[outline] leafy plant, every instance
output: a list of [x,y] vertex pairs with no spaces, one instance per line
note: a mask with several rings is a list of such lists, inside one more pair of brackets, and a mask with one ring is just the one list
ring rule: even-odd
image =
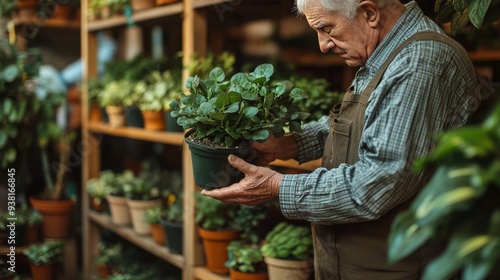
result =
[[31,263],[35,265],[45,265],[53,263],[57,261],[61,257],[62,253],[62,247],[63,243],[59,241],[48,241],[41,244],[35,244],[28,247],[24,252],[24,253],[28,258]]
[[160,219],[162,215],[163,211],[164,213],[162,206],[159,205],[151,208],[148,208],[145,213],[145,221],[150,224],[158,224],[160,223]]
[[100,174],[99,178],[92,178],[87,181],[87,192],[97,205],[99,205],[105,200],[107,195],[113,191],[113,187],[114,173],[109,170],[102,170]]
[[258,244],[261,238],[261,234],[259,226],[260,222],[266,219],[267,214],[264,205],[250,206],[240,205],[235,216],[234,220],[236,224],[240,225],[241,231],[240,235],[240,239],[244,242],[248,244]]
[[118,256],[122,253],[122,247],[120,243],[118,243],[110,245],[103,242],[99,242],[98,245],[98,254],[94,260],[95,265],[108,265],[113,264],[116,260]]
[[109,106],[121,106],[126,107],[134,105],[137,101],[138,97],[137,95],[133,94],[133,83],[128,80],[122,79],[109,82],[104,85],[102,90],[99,94],[97,98],[100,105],[104,107]]
[[176,82],[169,70],[162,73],[158,71],[153,71],[146,79],[137,83],[134,88],[135,93],[138,97],[137,103],[140,110],[147,111],[160,111],[165,109],[172,100],[176,99],[180,99],[181,95],[180,89],[177,87]]
[[226,51],[217,56],[212,52],[208,52],[205,57],[200,56],[199,54],[195,53],[190,57],[190,61],[187,67],[190,76],[194,76],[205,77],[209,76],[209,74],[214,68],[219,67],[223,70],[223,72],[229,75],[233,73],[234,69],[235,57],[232,53]]
[[216,199],[206,196],[199,194],[201,193],[195,192],[196,207],[196,211],[195,220],[198,225],[203,228],[209,230],[219,230],[236,229],[237,227],[233,220],[236,215],[238,204],[226,204]]
[[451,30],[454,35],[462,33],[466,30],[466,27],[470,22],[474,28],[479,29],[484,26],[488,25],[499,19],[500,9],[500,1],[494,0],[436,0],[435,3],[434,9],[437,14],[437,23],[446,23],[451,22]]
[[223,144],[227,147],[234,147],[245,141],[258,141],[267,139],[271,133],[279,137],[285,133],[284,128],[288,126],[291,131],[301,132],[300,123],[309,114],[300,112],[297,107],[296,102],[306,96],[304,91],[298,88],[294,88],[292,83],[284,81],[275,81],[271,78],[275,70],[271,64],[263,64],[256,67],[254,71],[248,74],[238,73],[232,76],[230,80],[225,80],[225,72],[219,67],[214,68],[210,73],[208,79],[202,80],[197,76],[189,77],[185,84],[191,94],[184,97],[179,101],[174,100],[170,103],[172,117],[178,117],[178,124],[185,129],[194,129],[194,137],[199,139],[207,138],[214,142]]
[[229,256],[229,259],[226,265],[228,268],[245,273],[251,273],[258,272],[266,270],[266,265],[264,261],[264,258],[261,252],[261,247],[255,244],[251,245],[245,243],[241,241],[232,241],[227,248]]
[[437,170],[429,182],[418,195],[408,210],[399,214],[392,225],[389,242],[389,259],[393,262],[405,257],[428,240],[441,237],[448,237],[449,241],[444,252],[426,267],[423,279],[443,279],[463,268],[463,279],[483,279],[496,268],[500,258],[500,176],[500,153],[498,149],[500,142],[500,105],[496,109],[482,125],[468,126],[442,134],[438,145],[435,150],[416,164],[416,169],[437,166]]
[[281,259],[300,260],[306,260],[313,257],[313,252],[312,237],[310,227],[289,224],[285,222],[282,222],[277,225],[267,234],[264,242],[261,248],[262,253],[265,257],[269,257]]
[[128,185],[135,177],[134,173],[130,170],[125,170],[121,173],[115,173],[111,170],[104,170],[99,173],[99,178],[103,183],[104,185],[109,187],[109,194],[115,196],[125,196],[125,189],[128,188]]
[[177,196],[171,193],[168,197],[167,202],[167,206],[164,211],[163,215],[165,220],[166,220],[173,223],[182,223],[183,221],[183,197],[181,193]]

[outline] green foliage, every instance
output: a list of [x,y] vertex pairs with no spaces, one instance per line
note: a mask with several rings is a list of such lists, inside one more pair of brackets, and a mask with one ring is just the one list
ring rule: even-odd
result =
[[45,265],[53,263],[59,260],[62,254],[62,249],[63,243],[59,241],[47,241],[41,244],[35,244],[30,246],[23,252],[28,258],[30,262],[35,265]]
[[258,244],[261,238],[261,234],[259,226],[260,222],[266,219],[267,213],[265,208],[263,205],[251,206],[240,205],[239,209],[238,209],[234,220],[236,224],[240,225],[241,230],[240,237],[241,240],[249,244]]
[[300,123],[309,115],[298,110],[296,103],[306,96],[304,91],[294,87],[292,83],[284,81],[276,81],[271,78],[275,70],[271,64],[263,64],[256,67],[254,71],[248,74],[238,73],[232,76],[230,80],[226,80],[225,72],[219,67],[214,68],[210,73],[208,79],[202,80],[197,76],[189,77],[185,84],[191,94],[184,97],[179,101],[174,100],[170,103],[172,117],[178,117],[178,124],[185,129],[193,128],[195,131],[193,135],[198,139],[207,138],[217,143],[222,143],[227,147],[234,147],[245,141],[259,141],[267,139],[271,133],[278,137],[284,135],[286,126],[292,131],[301,132]]
[[104,85],[102,90],[98,93],[97,99],[99,103],[102,107],[111,106],[122,106],[126,107],[134,105],[138,101],[138,96],[134,94],[133,90],[134,84],[128,80],[122,79],[109,82]]
[[0,147],[0,168],[4,170],[8,166],[13,166],[22,153],[28,151],[32,148],[45,148],[49,142],[59,138],[62,130],[56,125],[54,108],[64,103],[65,96],[58,93],[48,93],[43,98],[38,96],[35,91],[46,91],[41,81],[36,81],[41,63],[41,55],[39,50],[31,49],[21,53],[15,46],[4,42],[0,42]]
[[190,62],[187,67],[190,76],[208,77],[210,72],[213,68],[220,67],[223,71],[229,75],[233,73],[234,69],[235,58],[234,55],[228,52],[224,52],[219,55],[209,52],[205,57],[201,57],[201,56],[195,53],[190,57]]
[[163,210],[162,206],[159,205],[151,208],[148,208],[145,213],[145,221],[150,224],[158,224],[160,223],[160,219],[162,215]]
[[10,271],[6,265],[3,259],[0,259],[0,279],[16,279],[14,280],[20,279],[18,275],[14,272]]
[[277,225],[267,234],[264,242],[261,248],[262,253],[265,257],[269,257],[281,259],[300,260],[306,260],[313,257],[313,249],[311,231],[309,227],[293,225],[285,222],[282,222]]
[[163,218],[167,221],[174,223],[182,223],[183,221],[183,195],[181,194],[177,195],[171,194],[168,197],[167,203],[167,207],[165,209],[163,214]]
[[[0,2],[0,19],[5,18],[3,19],[8,19],[12,18],[13,14],[16,9],[16,0],[4,0]],[[1,31],[1,27],[0,29]]]
[[453,35],[465,32],[466,25],[470,22],[477,29],[492,23],[500,18],[500,1],[496,0],[436,0],[435,3],[434,9],[437,14],[437,23],[446,23],[451,22],[451,30]]
[[101,204],[106,198],[106,196],[112,192],[114,183],[113,184],[114,177],[114,173],[109,170],[102,170],[100,174],[99,178],[92,178],[87,181],[87,191],[91,198],[92,197],[97,205]]
[[99,242],[98,245],[98,254],[94,260],[94,263],[98,265],[111,265],[116,262],[117,258],[119,257],[122,252],[122,247],[120,243],[111,244],[107,244],[103,242]]
[[395,262],[403,258],[430,239],[445,236],[450,239],[445,251],[428,265],[422,279],[445,279],[462,268],[463,272],[462,279],[483,279],[495,268],[500,260],[500,185],[500,152],[498,148],[500,144],[500,105],[482,125],[464,127],[443,134],[436,149],[416,164],[418,170],[431,166],[438,166],[437,170],[429,182],[418,195],[408,210],[398,215],[392,225],[389,242],[389,260]]
[[160,111],[168,108],[168,104],[173,100],[180,100],[182,93],[170,71],[161,72],[157,71],[153,71],[144,80],[140,81],[135,85],[134,89],[135,95],[139,96],[137,103],[140,110],[153,111]]
[[232,241],[227,248],[229,256],[229,260],[227,261],[226,266],[231,269],[245,273],[253,273],[258,272],[265,271],[266,267],[263,256],[261,252],[261,247],[255,244],[251,245],[246,244],[240,241]]
[[199,194],[201,193],[196,192],[195,195],[196,206],[196,210],[195,220],[198,225],[203,228],[209,230],[219,230],[234,229],[238,227],[233,222],[238,206],[237,204],[226,204],[216,199],[206,196]]
[[35,226],[41,224],[43,218],[41,214],[35,209],[29,208],[27,204],[23,204],[22,206],[18,206],[15,212],[15,215],[10,215],[10,212],[6,211],[0,211],[0,230],[3,231],[7,229],[6,227],[9,222],[7,218],[16,218],[16,225],[24,225]]

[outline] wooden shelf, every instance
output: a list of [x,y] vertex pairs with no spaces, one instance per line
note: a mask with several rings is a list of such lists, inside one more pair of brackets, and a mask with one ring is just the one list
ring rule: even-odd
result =
[[[0,245],[0,253],[1,255],[5,255],[9,253],[10,253],[10,245]],[[28,248],[31,244],[29,245],[22,246],[20,247],[16,247],[15,253],[17,254],[21,254],[25,251],[24,250]]]
[[193,0],[192,2],[193,8],[198,9],[196,8],[201,8],[205,7],[219,4],[227,2],[232,2],[232,0]]
[[146,130],[141,128],[131,127],[124,127],[114,128],[106,124],[100,123],[89,123],[89,130],[93,133],[99,133],[111,135],[121,137],[139,140],[153,141],[156,142],[173,145],[180,145],[184,142],[184,137],[183,133],[179,132],[154,131],[150,130]]
[[479,51],[474,51],[468,52],[470,59],[474,62],[483,62],[500,61],[500,50],[477,50]]
[[81,25],[79,20],[73,19],[69,20],[61,19],[40,19],[36,18],[32,19],[22,19],[16,18],[18,19],[14,19],[14,24],[16,27],[21,26],[32,26],[35,28],[55,28],[66,29],[79,30]]
[[193,274],[196,279],[211,280],[228,280],[230,279],[228,275],[224,275],[218,274],[211,272],[207,269],[204,267],[195,267],[193,273]]
[[110,218],[107,214],[101,214],[91,210],[89,210],[89,218],[94,222],[98,224],[102,227],[112,231],[147,251],[172,264],[179,268],[184,269],[184,258],[182,255],[176,254],[170,252],[167,247],[159,245],[153,241],[150,236],[143,236],[139,235],[130,227],[121,226],[117,226],[113,224]]

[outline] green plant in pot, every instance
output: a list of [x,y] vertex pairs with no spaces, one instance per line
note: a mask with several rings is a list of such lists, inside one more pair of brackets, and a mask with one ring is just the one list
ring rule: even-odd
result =
[[263,244],[261,250],[268,268],[269,276],[270,280],[286,279],[294,274],[295,279],[309,279],[310,274],[313,270],[312,266],[313,250],[311,230],[309,226],[304,226],[281,222],[274,227],[266,236]]
[[104,184],[110,188],[109,194],[106,197],[111,215],[111,219],[114,224],[119,225],[129,225],[131,222],[130,212],[127,204],[127,200],[125,196],[125,188],[129,183],[135,179],[134,173],[130,170],[125,170],[121,173],[115,173],[111,170],[104,170],[100,172],[99,177],[104,183]]
[[123,79],[111,81],[105,84],[102,90],[97,97],[100,105],[105,108],[108,115],[109,120],[111,127],[121,127],[126,125],[125,108],[131,106],[136,103],[137,96],[133,94],[133,84],[128,80]]
[[272,134],[277,137],[284,135],[286,127],[291,131],[301,132],[300,123],[309,115],[298,110],[297,102],[306,96],[304,90],[294,87],[292,83],[285,81],[276,81],[272,78],[274,71],[272,64],[263,64],[256,67],[254,71],[248,74],[238,73],[227,80],[221,68],[217,67],[212,70],[207,79],[201,79],[197,76],[189,77],[185,84],[191,94],[184,97],[179,101],[174,100],[170,104],[172,117],[178,117],[178,124],[185,129],[190,129],[186,134],[185,138],[192,154],[194,174],[196,184],[205,189],[221,188],[238,181],[241,175],[239,171],[231,167],[227,160],[228,154],[234,154],[251,161],[252,156],[251,141],[264,141]]
[[245,275],[252,275],[250,279],[260,280],[264,280],[268,279],[266,263],[264,262],[264,258],[261,251],[261,246],[257,244],[249,244],[239,240],[231,242],[227,248],[229,255],[229,259],[226,265],[230,270],[230,275],[231,279],[241,279],[241,274]]
[[56,279],[57,263],[62,256],[62,249],[63,243],[59,241],[47,241],[41,244],[36,244],[32,245],[22,252],[27,256],[29,261],[32,274],[34,279]]
[[99,277],[104,278],[108,277],[111,273],[111,269],[115,264],[115,263],[122,252],[122,247],[120,243],[112,244],[108,244],[101,241],[97,244],[98,250],[98,255],[94,258],[94,263],[97,267],[99,275]]
[[162,215],[164,211],[164,209],[161,205],[157,205],[157,206],[147,209],[145,213],[145,217],[144,217],[146,224],[147,222],[150,226],[151,236],[154,241],[158,244],[161,245],[165,245],[166,243],[166,238],[164,229],[160,221]]
[[104,171],[99,178],[92,178],[87,181],[87,188],[86,188],[91,200],[91,205],[92,209],[97,210],[95,211],[101,212],[105,210],[106,197],[112,192],[112,188],[108,181],[106,181],[109,177],[105,176],[107,175],[101,176],[110,171]]
[[168,247],[170,251],[178,254],[183,254],[183,216],[184,212],[183,205],[183,197],[182,193],[175,194],[171,193],[168,197],[166,206],[161,216],[160,221],[164,229]]

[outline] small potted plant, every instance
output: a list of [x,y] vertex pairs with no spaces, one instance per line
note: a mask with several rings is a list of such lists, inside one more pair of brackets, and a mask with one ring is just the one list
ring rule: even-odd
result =
[[96,211],[101,212],[105,211],[105,207],[106,199],[107,195],[111,192],[110,182],[105,181],[109,178],[105,173],[110,171],[103,171],[100,178],[92,178],[87,181],[87,191],[90,197],[91,208]]
[[104,86],[102,90],[97,97],[100,105],[105,108],[108,115],[110,125],[113,127],[121,127],[126,125],[126,121],[125,108],[133,105],[136,101],[136,96],[132,95],[133,85],[130,81],[124,79],[107,82]]
[[56,279],[57,263],[62,255],[62,249],[63,243],[59,241],[48,241],[41,244],[34,244],[29,247],[23,252],[28,258],[30,265],[32,276],[34,280],[41,280]]
[[117,174],[110,170],[101,170],[99,177],[102,182],[111,189],[106,197],[108,204],[110,212],[112,222],[117,225],[129,225],[131,222],[130,212],[126,200],[124,187],[131,181],[134,180],[134,173],[130,170],[126,170],[121,173]]
[[153,71],[147,78],[139,82],[135,85],[134,90],[138,97],[137,105],[141,111],[144,122],[144,128],[154,130],[165,130],[166,126],[165,122],[164,111],[165,106],[173,100],[178,93],[177,92],[176,84],[170,71],[164,71],[163,73],[159,71]]
[[285,222],[281,222],[274,227],[267,235],[261,248],[261,251],[265,259],[267,266],[270,280],[289,279],[287,278],[294,277],[293,279],[309,279],[310,275],[313,270],[313,250],[311,230],[310,227],[290,224]]
[[157,206],[147,209],[145,213],[145,217],[144,217],[146,224],[147,222],[150,226],[150,230],[152,239],[158,244],[161,245],[165,245],[166,243],[166,238],[164,229],[160,221],[161,219],[162,214],[164,211],[163,207],[161,205],[157,205]]
[[240,180],[241,173],[227,162],[227,155],[234,154],[251,161],[253,155],[250,146],[251,141],[264,141],[272,134],[277,137],[284,135],[285,129],[300,132],[300,123],[309,115],[298,110],[297,102],[306,96],[305,92],[286,81],[276,81],[273,77],[274,69],[271,64],[263,64],[256,67],[252,73],[237,73],[227,80],[224,71],[219,67],[214,68],[207,79],[201,79],[197,76],[189,77],[185,84],[191,94],[184,97],[179,101],[175,100],[170,103],[171,115],[178,118],[178,123],[185,129],[189,129],[185,136],[185,140],[188,145],[192,155],[194,174],[196,184],[205,189],[221,188]]
[[168,197],[167,201],[167,205],[161,217],[160,221],[164,229],[165,235],[167,242],[169,250],[174,253],[181,254],[183,253],[183,197],[181,193],[177,194],[171,193]]
[[104,278],[108,277],[111,273],[111,269],[115,260],[122,252],[122,246],[118,243],[113,245],[109,245],[103,242],[98,242],[98,248],[99,252],[94,261],[94,263],[98,270],[99,277]]
[[240,233],[240,228],[234,221],[239,205],[237,204],[227,204],[223,203],[218,200],[202,195],[198,192],[195,193],[196,207],[196,211],[195,220],[198,226],[198,232],[202,240],[206,262],[205,266],[210,271],[221,274],[227,274],[229,271],[225,264],[228,260],[228,253],[227,248],[230,242],[237,239]]
[[229,259],[226,265],[230,270],[230,280],[267,280],[268,278],[267,268],[262,254],[260,245],[256,244],[248,244],[239,240],[230,243],[227,249],[229,254]]

